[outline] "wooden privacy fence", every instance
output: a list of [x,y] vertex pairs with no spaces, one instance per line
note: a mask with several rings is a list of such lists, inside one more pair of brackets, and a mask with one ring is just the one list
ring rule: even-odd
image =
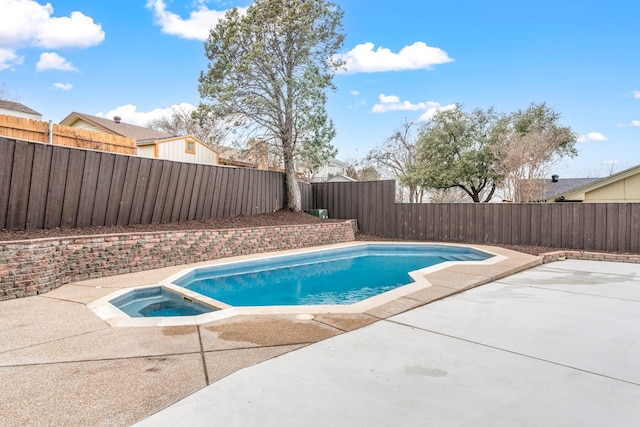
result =
[[0,114],[0,136],[7,138],[13,138],[21,140],[42,142],[65,146],[97,150],[122,154],[136,155],[136,141],[133,139],[111,134],[81,129],[35,120]]
[[[283,175],[277,172],[240,168],[184,163],[122,155],[0,138],[0,229],[37,229],[59,227],[68,228],[90,226],[148,224],[271,212],[282,208],[286,201]],[[309,208],[311,193],[310,184],[301,184],[304,207]]]
[[513,245],[531,245],[595,251],[640,252],[640,203],[497,203],[401,204],[395,203],[395,182],[390,181],[351,183],[322,183],[313,185],[313,203],[315,208],[327,208],[331,218],[356,218],[361,231],[400,239],[445,242],[462,242]]

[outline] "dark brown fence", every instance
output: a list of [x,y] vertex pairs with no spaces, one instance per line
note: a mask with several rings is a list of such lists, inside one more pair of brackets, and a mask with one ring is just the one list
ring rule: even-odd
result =
[[[174,162],[0,138],[0,229],[28,229],[160,223],[271,212],[285,206],[284,176],[278,172]],[[640,204],[632,203],[464,204],[395,204],[395,181],[300,184],[303,209],[326,208],[331,218],[356,219],[363,232],[411,240],[547,246],[598,251],[640,252]]]
[[395,203],[395,183],[391,181],[352,183],[329,183],[313,184],[313,202],[315,208],[328,208],[330,218],[356,218],[361,231],[391,237],[412,240],[543,246],[598,251],[640,252],[640,203],[550,203],[532,204],[488,203],[413,204]]
[[[0,138],[0,229],[35,229],[59,227],[69,228],[86,226],[123,225],[160,223],[271,212],[285,205],[285,192],[283,175],[278,172],[183,163],[123,155]],[[303,195],[303,208],[310,208],[311,189],[309,184],[300,184]]]

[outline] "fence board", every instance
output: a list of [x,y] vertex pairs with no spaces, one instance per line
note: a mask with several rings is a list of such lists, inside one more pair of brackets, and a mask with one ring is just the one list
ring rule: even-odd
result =
[[185,180],[183,198],[182,197],[180,212],[178,220],[183,221],[189,219],[189,214],[191,199],[193,194],[194,182],[196,170],[196,164],[189,164],[187,168],[187,172]]
[[104,226],[105,223],[109,197],[109,193],[115,162],[115,156],[103,152],[100,158],[100,163],[98,173],[97,185],[93,209],[91,224],[93,226]]
[[82,184],[82,178],[84,170],[84,164],[86,155],[86,151],[76,150],[72,150],[70,154],[66,178],[65,195],[63,203],[62,216],[62,221],[61,226],[67,228],[76,228],[79,203]]
[[210,218],[215,216],[214,196],[214,192],[215,184],[217,179],[217,175],[224,169],[220,168],[210,168],[209,176],[207,180],[202,219]]
[[6,228],[6,222],[9,204],[10,189],[10,185],[13,168],[14,162],[14,157],[15,141],[3,138],[0,138],[0,185],[0,211],[0,229]]
[[174,163],[172,169],[163,211],[162,222],[165,223],[172,222],[176,216],[174,214],[174,210],[179,198],[181,199],[181,194],[178,194],[180,176],[183,174],[182,169],[183,164],[179,163]]
[[630,206],[630,219],[629,224],[630,228],[629,235],[630,240],[629,245],[629,250],[633,252],[640,252],[640,204],[634,204]]
[[19,167],[13,168],[10,184],[10,189],[6,222],[6,229],[19,229],[23,228],[26,221],[27,215],[29,192],[31,177],[31,171],[33,160],[34,147],[23,141],[17,141],[15,145],[14,160],[18,165],[25,165],[25,168]]
[[122,195],[120,199],[120,206],[118,212],[117,225],[126,225],[130,223],[133,202],[135,195],[135,191],[138,173],[140,168],[140,158],[131,157],[128,160],[124,179]]
[[166,161],[162,161],[162,170],[160,176],[160,180],[158,185],[158,189],[154,206],[153,205],[152,223],[162,223],[167,202],[169,186],[171,181],[171,177],[173,172],[173,167],[177,163]]
[[188,219],[193,220],[200,217],[198,215],[198,209],[202,204],[201,198],[201,194],[204,193],[203,176],[205,172],[205,168],[204,165],[196,165],[196,169],[195,173],[193,190],[190,204],[189,209]]
[[26,222],[26,229],[41,229],[44,227],[45,217],[46,201],[49,179],[49,172],[51,164],[51,147],[39,144],[34,146],[33,166],[29,194],[28,208]]
[[190,168],[190,164],[182,163],[180,165],[180,171],[178,177],[178,181],[176,191],[176,196],[174,200],[174,204],[172,208],[171,222],[177,222],[182,218],[186,218],[186,214],[183,214],[183,208],[185,199],[188,195],[186,190],[188,177]]
[[227,208],[225,215],[225,201],[227,197],[227,192],[230,173],[233,169],[225,169],[224,173],[218,176],[216,183],[216,189],[214,202],[215,208],[215,217],[222,217],[227,216],[229,212]]
[[60,149],[53,147],[52,151],[50,173],[45,212],[45,219],[44,228],[60,227],[62,223],[62,213],[65,194],[66,178],[70,154],[70,149]]
[[141,217],[141,224],[149,224],[153,222],[154,211],[157,203],[160,184],[164,162],[152,161],[149,173],[148,184],[147,190],[145,194],[143,207]]
[[96,193],[101,153],[93,151],[87,151],[86,154],[81,186],[80,191],[80,199],[78,207],[78,211],[76,221],[76,227],[85,227],[91,225],[93,209],[95,204],[95,197]]
[[127,170],[127,166],[129,162],[129,157],[125,156],[116,156],[114,163],[114,167],[109,192],[106,217],[105,218],[105,225],[112,225],[117,223],[120,206],[123,193],[123,188]]
[[129,219],[129,223],[137,224],[141,224],[142,213],[144,205],[151,167],[152,160],[148,158],[141,158],[139,164],[137,173],[133,198],[131,202],[131,209]]

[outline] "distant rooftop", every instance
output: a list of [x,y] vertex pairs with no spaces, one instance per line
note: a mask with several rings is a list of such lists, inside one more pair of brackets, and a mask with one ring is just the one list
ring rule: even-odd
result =
[[545,180],[546,190],[544,195],[543,200],[551,199],[574,189],[592,183],[603,178],[562,178],[558,177],[557,182],[552,179]]
[[138,141],[149,140],[154,140],[170,138],[176,136],[169,133],[139,126],[122,122],[118,115],[113,119],[109,119],[81,113],[73,112],[59,123],[63,125],[72,126],[77,120],[82,120],[106,132],[117,135],[134,139]]
[[20,103],[11,101],[4,100],[0,100],[0,109],[10,110],[30,114],[42,116],[42,114]]

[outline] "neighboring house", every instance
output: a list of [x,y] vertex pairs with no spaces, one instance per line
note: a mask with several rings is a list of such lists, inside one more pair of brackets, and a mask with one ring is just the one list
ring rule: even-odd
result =
[[[544,192],[540,200],[547,201],[555,201],[556,198],[567,192],[579,187],[592,183],[601,179],[602,178],[562,178],[558,175],[553,175],[551,179],[545,180],[531,180],[537,182],[534,184]],[[541,183],[538,181],[544,181]]]
[[334,175],[324,181],[325,182],[357,182],[357,180],[345,175]]
[[178,136],[165,132],[126,123],[122,122],[120,116],[115,116],[113,120],[74,112],[61,121],[62,125],[122,136],[134,139],[136,143],[138,156],[183,162],[205,164],[219,164],[219,157],[218,152],[193,136]]
[[163,159],[190,163],[209,164],[220,164],[218,152],[205,144],[198,139],[192,136],[182,136],[155,140],[137,141],[137,156]]
[[[640,164],[631,168],[604,178],[592,179],[583,182],[575,181],[573,187],[560,190],[554,194],[545,194],[545,201],[550,202],[580,202],[603,203],[627,203],[631,202],[636,203],[640,202]],[[562,180],[558,178],[556,183],[560,183]]]
[[170,138],[176,136],[169,133],[130,124],[122,122],[120,116],[115,116],[113,120],[81,113],[73,112],[59,123],[62,125],[99,132],[109,133],[134,139],[138,141],[157,139]]
[[254,159],[249,150],[242,150],[226,146],[216,145],[215,149],[219,154],[219,163],[222,165],[252,168],[258,168],[258,162]]
[[312,180],[314,182],[322,182],[326,181],[333,176],[340,175],[345,176],[349,164],[334,158],[328,161],[327,164],[323,165],[316,173]]
[[0,100],[0,114],[19,117],[27,119],[31,119],[35,120],[42,121],[42,114],[20,103],[16,102],[8,101],[4,100]]

